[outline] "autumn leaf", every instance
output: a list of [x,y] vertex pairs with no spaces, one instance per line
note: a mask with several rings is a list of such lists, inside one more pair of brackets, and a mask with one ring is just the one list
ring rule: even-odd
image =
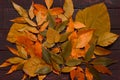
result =
[[85,73],[87,80],[93,80],[93,76],[91,72],[90,72],[88,68],[86,68],[85,71]]
[[112,43],[116,41],[119,36],[119,35],[109,32],[104,32],[106,33],[101,34],[99,38],[98,37],[98,41],[97,44],[101,46],[108,46],[112,44]]
[[68,18],[69,18],[73,15],[74,9],[72,0],[65,0],[63,8],[65,12],[64,15]]
[[52,5],[53,3],[53,0],[45,0],[46,5],[49,10]]
[[48,22],[47,22],[43,23],[44,24],[40,27],[39,31],[42,32],[48,27]]
[[58,7],[50,9],[50,14],[53,15],[59,15],[63,13],[64,11],[62,8]]
[[32,26],[36,27],[37,25],[37,24],[28,18],[24,18],[27,23]]
[[32,0],[32,3],[28,12],[28,13],[30,17],[30,19],[33,19],[35,15],[33,11],[34,11],[34,5],[33,7],[34,3]]
[[68,20],[66,16],[64,14],[60,14],[59,16],[58,14],[58,18],[62,19],[62,21],[67,21]]
[[0,68],[10,66],[12,64],[10,63],[5,61],[4,63],[0,64]]
[[108,55],[112,52],[111,51],[101,47],[97,46],[96,45],[94,52],[96,55],[101,55],[99,56],[104,55]]
[[11,47],[7,46],[8,49],[15,55],[20,56],[17,50]]
[[102,65],[94,65],[94,68],[99,72],[104,73],[102,74],[107,74],[112,75],[112,72],[106,67]]
[[37,39],[36,35],[33,35],[35,34],[28,32],[30,31],[25,31],[26,35],[26,37],[32,41],[37,41]]
[[25,80],[28,76],[27,74],[24,74],[21,80]]
[[88,30],[81,31],[77,34],[79,34],[76,45],[76,48],[82,48],[86,46],[91,39],[93,34],[93,31],[95,30],[90,29]]
[[83,23],[76,21],[74,23],[74,28],[77,29],[83,28],[86,27]]
[[12,65],[10,69],[6,74],[10,74],[15,71],[17,70],[18,65]]
[[73,32],[74,30],[74,23],[72,19],[73,18],[70,18],[67,28],[66,32]]
[[42,44],[38,41],[36,41],[34,47],[35,55],[41,58],[42,56]]
[[28,17],[27,11],[22,7],[21,6],[17,4],[12,1],[13,6],[15,9],[20,15],[24,17]]
[[24,61],[25,60],[19,57],[13,57],[6,60],[6,62],[8,62],[12,64],[16,64],[20,63]]
[[75,67],[66,67],[62,68],[61,72],[63,72],[67,73],[77,68]]
[[70,60],[69,58],[66,62],[66,65],[69,66],[76,66],[80,64],[81,64],[81,60],[80,59],[76,59],[72,58]]
[[26,23],[25,19],[23,18],[25,17],[18,17],[9,21],[11,21],[11,22],[23,24],[24,23]]
[[47,75],[38,75],[38,80],[43,80],[46,76]]

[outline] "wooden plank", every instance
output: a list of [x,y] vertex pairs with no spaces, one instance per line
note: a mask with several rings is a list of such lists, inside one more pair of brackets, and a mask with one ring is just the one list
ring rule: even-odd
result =
[[[107,6],[110,8],[120,8],[120,4],[119,6],[120,2],[120,0],[111,0],[111,3],[110,0],[73,0],[74,6],[76,9],[81,8],[83,8],[92,4],[93,4],[104,1],[105,3],[106,1]],[[31,6],[32,0],[27,1],[29,0],[13,0],[13,1],[22,6],[26,8],[29,8],[30,4]],[[4,6],[5,8],[12,7],[10,0],[2,0],[1,2],[0,0],[0,4],[3,4],[0,6]],[[54,0],[54,2],[53,6],[62,6],[64,2],[64,0]],[[44,4],[45,6],[45,4],[44,0],[34,0],[35,4],[36,3]]]

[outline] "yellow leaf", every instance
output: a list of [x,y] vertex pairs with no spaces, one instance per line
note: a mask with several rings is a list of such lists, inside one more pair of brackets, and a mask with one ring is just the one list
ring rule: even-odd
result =
[[49,10],[52,5],[53,3],[53,0],[45,0],[46,5]]
[[23,32],[19,32],[18,30],[26,26],[26,24],[22,24],[14,23],[10,29],[10,30],[7,36],[7,40],[11,42],[11,43],[15,43],[16,41],[17,36],[22,36],[26,34]]
[[8,49],[15,55],[20,56],[17,50],[11,47],[7,46]]
[[85,27],[86,27],[83,23],[76,21],[74,23],[74,27],[75,29],[79,29]]
[[37,39],[36,35],[33,35],[35,34],[28,32],[30,31],[25,31],[26,33],[26,37],[32,41],[37,41]]
[[35,55],[41,58],[42,56],[42,44],[38,41],[36,41],[34,47]]
[[70,18],[67,28],[66,32],[73,32],[74,30],[74,23],[72,19],[73,18]]
[[0,67],[0,68],[10,66],[12,64],[8,62],[5,62],[1,64]]
[[31,19],[33,19],[35,15],[34,14],[33,9],[34,11],[34,6],[33,5],[34,3],[33,0],[29,10],[29,15]]
[[95,30],[90,29],[89,30],[85,30],[78,33],[79,36],[77,41],[76,48],[81,48],[85,47],[85,44],[86,46],[91,39],[93,34],[93,31]]
[[112,72],[106,67],[102,65],[94,65],[94,68],[99,72],[104,73],[102,74],[107,74],[112,75]]
[[76,31],[72,32],[69,36],[68,39],[71,40],[78,38],[77,32]]
[[88,68],[86,68],[85,71],[85,73],[87,80],[93,80],[93,76],[91,72],[90,72]]
[[62,21],[67,21],[67,18],[64,16],[66,15],[60,14],[59,13],[58,18],[62,19]]
[[52,50],[53,54],[54,52],[55,54],[60,52],[60,48],[56,47],[57,48],[53,48]]
[[58,7],[50,9],[50,14],[53,15],[59,15],[63,13],[64,11],[62,8]]
[[13,72],[17,70],[18,65],[13,65],[7,73],[7,74],[11,74]]
[[38,75],[38,80],[43,80],[46,76],[47,75]]
[[47,22],[46,22],[40,27],[39,31],[42,32],[47,28],[49,23]]
[[62,72],[69,72],[77,68],[75,67],[64,67],[63,69],[62,67]]
[[37,25],[37,24],[28,18],[24,18],[27,23],[32,26],[36,27]]
[[11,21],[15,23],[26,23],[25,19],[23,18],[25,17],[18,17],[16,18],[9,21]]

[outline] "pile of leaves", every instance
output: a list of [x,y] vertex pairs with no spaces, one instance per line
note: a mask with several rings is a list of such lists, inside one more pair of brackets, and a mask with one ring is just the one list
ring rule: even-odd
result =
[[108,55],[112,52],[104,48],[105,47],[111,45],[118,37],[118,35],[110,32],[110,21],[108,12],[106,6],[103,2],[101,3],[95,4],[84,9],[79,10],[76,15],[75,20],[72,18],[73,12],[74,14],[74,9],[72,0],[65,0],[63,7],[52,7],[52,5],[54,1],[52,0],[45,0],[46,6],[45,6],[41,4],[37,4],[33,2],[28,11],[24,9],[24,8],[17,4],[12,1],[13,6],[20,16],[10,21],[14,22],[9,31],[7,38],[8,41],[16,45],[16,48],[11,48],[13,47],[8,46],[8,48],[15,56],[8,59],[2,64],[1,63],[0,67],[4,67],[11,66],[11,69],[6,73],[9,74],[17,70],[23,70],[24,74],[22,80],[25,80],[28,76],[29,78],[38,76],[38,80],[43,80],[47,75],[48,74],[52,72],[59,75],[62,73],[70,73],[71,80],[85,80],[83,79],[91,80],[95,79],[96,80],[101,80],[99,74],[100,73],[107,74],[111,75],[113,73],[106,67],[108,66],[115,62],[112,59],[104,57],[104,56]]

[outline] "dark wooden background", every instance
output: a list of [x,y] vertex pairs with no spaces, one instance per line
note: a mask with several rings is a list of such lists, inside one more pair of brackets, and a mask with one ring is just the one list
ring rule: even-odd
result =
[[[6,36],[10,27],[12,23],[8,20],[10,20],[18,16],[18,15],[14,9],[13,8],[11,4],[10,0],[0,0],[0,64],[8,58],[14,55],[10,54],[10,53],[5,46],[7,45],[11,45],[12,46],[12,44],[10,44],[10,43],[6,41]],[[111,3],[110,0],[105,0],[103,1],[105,2],[106,2],[110,16],[111,20],[111,27],[112,27],[111,31],[115,33],[120,34],[120,0],[111,0]],[[108,47],[112,52],[112,54],[107,57],[109,57],[115,60],[118,60],[117,64],[112,65],[110,68],[112,70],[113,74],[112,76],[101,76],[104,78],[101,80],[120,80],[120,60],[119,62],[120,58],[120,37],[114,44]],[[13,73],[9,75],[4,74],[11,68],[3,68],[1,69],[0,70],[0,80],[21,80],[23,74],[22,71],[18,71]],[[74,0],[73,1],[75,9],[75,13],[79,8],[85,8],[85,7],[104,0]],[[52,74],[49,74],[47,78],[44,80],[59,80],[61,77],[61,80],[69,80],[69,76],[67,74],[63,74],[60,76],[54,75],[56,74],[50,73]],[[14,1],[18,4],[19,4],[25,8],[28,9],[30,5],[32,0],[12,0]],[[64,1],[65,0],[54,0],[54,5],[52,6],[62,6]],[[44,1],[45,0],[33,0],[37,3],[40,3],[45,4]],[[32,79],[30,80],[38,80],[34,78]]]

